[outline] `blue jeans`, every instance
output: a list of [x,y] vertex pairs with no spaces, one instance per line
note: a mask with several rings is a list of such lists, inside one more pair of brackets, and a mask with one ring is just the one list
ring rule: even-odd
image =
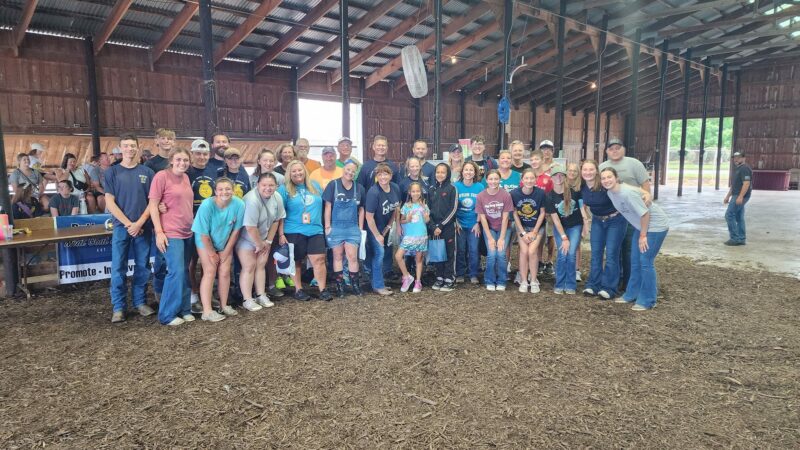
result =
[[561,235],[554,228],[554,234],[557,258],[555,275],[556,279],[554,285],[554,289],[571,290],[577,290],[576,273],[576,255],[580,244],[581,238],[582,225],[577,225],[564,230],[569,240],[569,250],[565,256],[561,250]]
[[193,238],[180,239],[169,237],[167,251],[162,255],[165,261],[166,276],[164,282],[159,306],[158,317],[160,323],[167,324],[175,318],[191,314],[190,298],[191,290],[189,280],[188,266],[191,255],[191,242]]
[[729,202],[726,210],[725,217],[729,233],[730,239],[731,240],[738,243],[746,243],[746,231],[744,213],[745,215],[745,205],[749,199],[744,199],[743,204],[738,206],[736,203],[736,197],[734,196]]
[[470,278],[478,276],[480,264],[479,243],[480,236],[475,236],[470,229],[463,229],[457,234],[456,257],[456,276],[459,277],[469,276]]
[[631,247],[632,237],[635,229],[633,226],[626,222],[627,223],[621,247],[623,249],[620,253],[620,273],[621,271],[620,283],[626,287],[630,277],[631,265],[630,253],[627,250]]
[[656,232],[647,232],[647,239],[649,248],[646,252],[642,253],[639,248],[638,241],[641,233],[637,229],[634,233],[630,250],[631,260],[631,274],[623,299],[629,302],[636,301],[636,304],[649,308],[655,307],[657,295],[657,277],[654,265],[654,261],[667,235],[668,231]]
[[[623,239],[627,226],[627,220],[620,214],[603,222],[596,217],[592,220],[590,240],[591,246],[591,254],[590,277],[585,287],[591,289],[596,293],[603,289],[612,296],[616,295],[619,284],[620,272],[619,262]],[[605,265],[602,264],[605,253]]]
[[[155,249],[153,268],[153,289],[155,293],[161,295],[163,291],[164,283],[167,273],[167,265],[165,259],[165,255],[158,251],[154,244],[151,249]],[[155,235],[154,240],[155,242]]]
[[[507,266],[506,249],[510,243],[511,231],[507,230],[504,238],[505,242],[505,248],[501,251],[489,249],[488,237],[484,234],[484,238],[487,246],[487,252],[486,269],[484,273],[484,281],[487,286],[496,285],[505,286],[507,279]],[[500,231],[489,230],[495,242],[499,237]]]
[[[367,250],[370,267],[372,287],[375,290],[385,288],[384,273],[390,271],[392,267],[391,262],[392,251],[387,238],[384,245],[380,245],[374,236],[372,232],[367,230],[368,242]],[[389,258],[387,270],[387,257]]]
[[126,282],[128,269],[128,261],[129,251],[133,253],[134,265],[132,280],[132,301],[134,308],[145,304],[146,296],[146,288],[150,275],[147,264],[149,257],[152,238],[152,232],[148,230],[144,231],[141,235],[134,238],[129,235],[126,228],[121,226],[114,226],[112,234],[112,254],[110,292],[111,300],[114,312],[126,311],[127,307],[127,286]]

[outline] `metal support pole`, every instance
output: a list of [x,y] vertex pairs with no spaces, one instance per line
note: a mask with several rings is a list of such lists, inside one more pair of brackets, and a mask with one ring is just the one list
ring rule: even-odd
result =
[[710,77],[710,71],[709,62],[706,58],[705,64],[703,85],[702,116],[698,157],[698,182],[697,191],[698,193],[702,192],[703,182],[703,166],[705,150],[705,143],[707,120],[708,100]]
[[692,67],[687,63],[691,60],[691,49],[687,49],[684,57],[687,62],[684,70],[684,80],[682,106],[681,137],[679,159],[679,163],[678,188],[677,195],[682,197],[683,189],[683,183],[685,163],[687,131],[688,111]]
[[[610,137],[611,112],[607,112],[606,114],[605,133],[605,137],[604,142],[606,143],[609,141]],[[600,163],[604,158],[604,151],[605,150],[601,151],[600,156],[597,162]]]
[[665,39],[662,43],[662,48],[660,68],[659,94],[658,113],[655,147],[653,178],[654,199],[658,199],[659,186],[661,162],[661,150],[664,131],[665,103],[666,98],[665,91],[669,62],[667,53],[669,46],[669,41]]
[[300,120],[299,115],[299,86],[298,67],[292,67],[290,75],[290,99],[292,111],[291,136],[291,142],[296,142],[299,137],[299,124]]
[[608,22],[608,15],[604,13],[602,24],[603,33],[600,34],[598,60],[598,74],[596,82],[595,104],[594,141],[594,159],[599,162],[601,150],[600,145],[601,102],[602,98],[603,82],[604,56],[606,46]]
[[415,140],[421,138],[421,106],[420,99],[413,99],[414,113],[414,132]]
[[213,50],[212,17],[211,16],[211,0],[199,0],[199,6],[198,13],[200,21],[200,36],[202,47],[203,73],[203,96],[205,115],[205,131],[208,138],[218,131],[218,114],[216,100],[216,92],[215,69]]
[[462,89],[459,93],[460,127],[459,129],[460,133],[460,138],[467,138],[466,123],[466,91]]
[[583,110],[583,117],[582,140],[582,147],[583,145],[582,151],[583,159],[588,159],[588,134],[589,118],[589,114],[588,110]]
[[89,113],[92,141],[92,154],[97,157],[101,152],[99,114],[99,106],[97,86],[97,79],[93,38],[90,36],[85,38],[85,52],[88,77]]
[[339,0],[340,30],[340,46],[341,68],[342,80],[341,78],[342,90],[342,136],[350,136],[350,82],[349,45],[348,28],[349,24],[348,17],[348,0]]
[[722,148],[723,130],[725,110],[725,100],[726,100],[728,68],[727,64],[723,64],[722,71],[720,93],[720,106],[719,113],[718,136],[716,163],[715,190],[720,190],[720,178],[721,158]]
[[565,39],[566,32],[565,20],[567,0],[559,0],[559,16],[557,22],[557,47],[558,51],[557,56],[557,80],[555,105],[556,109],[555,114],[555,126],[554,132],[556,156],[563,156],[559,153],[563,150],[564,141],[564,110],[563,99],[564,67]]
[[640,54],[641,28],[637,28],[635,36],[635,41],[633,45],[631,73],[631,98],[629,111],[627,119],[627,135],[625,139],[626,153],[628,156],[635,157],[636,153],[636,130],[638,111],[638,95],[640,63]]
[[531,116],[531,143],[530,145],[531,151],[537,149],[537,129],[536,131],[537,123],[537,107],[535,101],[531,100],[530,104]]
[[729,171],[728,184],[731,186],[733,170],[733,153],[738,150],[737,144],[739,129],[740,100],[741,96],[741,70],[736,72],[735,89],[734,112],[733,132],[731,150],[730,148]]
[[[6,157],[2,127],[2,123],[0,121],[0,186],[4,187],[0,192],[0,205],[2,205],[2,212],[8,216],[8,223],[13,226],[13,218],[10,195],[7,187],[9,186],[6,162]],[[16,293],[17,279],[17,267],[18,263],[17,258],[17,254],[15,250],[6,248],[2,252],[4,272],[4,278],[6,286],[6,297],[11,297]]]
[[442,32],[442,0],[434,0],[435,55],[434,76],[434,82],[433,143],[433,149],[432,153],[440,154],[441,136],[441,68],[442,46],[443,37]]
[[[505,0],[503,17],[504,21],[504,42],[503,65],[503,83],[502,98],[508,98],[508,90],[509,86],[508,82],[510,74],[511,56],[511,33],[513,21],[513,0]],[[499,140],[498,151],[506,147],[506,124],[501,123],[499,127]]]
[[361,122],[360,126],[361,130],[362,145],[368,141],[367,133],[367,129],[365,119],[365,114],[363,114],[363,107],[365,102],[366,96],[366,77],[362,76],[359,80],[359,88],[360,100],[362,107]]

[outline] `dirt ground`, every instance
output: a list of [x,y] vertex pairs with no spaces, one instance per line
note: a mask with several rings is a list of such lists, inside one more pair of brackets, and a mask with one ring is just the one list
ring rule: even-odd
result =
[[154,318],[133,317],[123,325],[111,326],[107,284],[83,285],[40,296],[31,301],[7,300],[0,302],[0,448],[360,448],[395,447],[483,448],[494,447],[798,448],[800,444],[800,281],[771,274],[696,265],[685,259],[661,256],[657,261],[662,295],[655,311],[635,314],[627,306],[574,296],[554,296],[549,282],[541,294],[489,293],[476,287],[462,287],[450,293],[403,294],[384,299],[372,295],[327,303],[282,301],[275,308],[244,314],[216,324],[196,322],[176,328],[159,326]]

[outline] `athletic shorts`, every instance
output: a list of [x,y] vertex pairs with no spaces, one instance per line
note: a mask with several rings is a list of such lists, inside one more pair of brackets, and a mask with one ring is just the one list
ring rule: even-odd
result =
[[288,242],[294,244],[294,258],[296,262],[302,261],[304,259],[309,255],[324,255],[326,252],[326,245],[324,235],[320,234],[311,236],[307,236],[297,233],[290,233],[285,235]]

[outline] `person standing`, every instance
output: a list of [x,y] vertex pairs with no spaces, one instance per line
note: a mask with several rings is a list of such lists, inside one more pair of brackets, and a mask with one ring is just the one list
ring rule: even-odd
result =
[[251,186],[249,176],[246,171],[242,166],[241,151],[236,148],[230,147],[224,152],[225,166],[217,170],[217,178],[224,177],[230,179],[234,184],[234,195],[241,199],[249,191]]
[[307,172],[310,174],[321,167],[321,164],[317,161],[309,158],[308,156],[310,149],[310,144],[307,138],[298,138],[295,144],[295,149],[297,153],[297,158],[303,163],[306,168]]
[[278,186],[282,186],[285,180],[284,176],[274,171],[277,160],[275,155],[271,150],[264,148],[259,153],[256,162],[256,166],[254,172],[250,176],[251,189],[255,189],[261,175],[267,173],[272,173],[276,180]]
[[332,259],[333,273],[338,297],[345,297],[344,258],[347,259],[349,275],[353,293],[358,296],[362,295],[360,279],[358,254],[362,236],[361,230],[364,223],[365,193],[362,186],[355,183],[355,176],[357,169],[357,163],[350,161],[344,166],[344,173],[342,177],[329,183],[322,194],[325,205],[324,217],[326,238],[328,247],[332,249]]
[[333,147],[327,146],[322,149],[322,156],[323,162],[322,166],[311,172],[309,176],[311,180],[319,184],[323,191],[331,181],[342,177],[344,170],[336,165],[336,151]]
[[517,172],[521,175],[529,168],[531,167],[529,164],[523,161],[525,150],[524,143],[519,140],[515,140],[511,142],[509,149],[510,149],[512,156],[512,164],[511,169]]
[[170,162],[169,159],[175,143],[176,136],[175,131],[163,128],[156,129],[155,138],[156,146],[158,149],[158,154],[152,157],[143,164],[148,167],[156,173],[170,166]]
[[[179,148],[171,151],[168,160],[169,166],[154,175],[149,194],[149,209],[154,228],[156,249],[164,256],[165,276],[160,297],[158,316],[159,322],[164,325],[175,326],[195,320],[191,312],[190,296],[191,290],[188,275],[188,264],[193,248],[191,244],[192,236],[193,211],[192,206],[193,191],[186,172],[190,165],[190,152]],[[163,214],[158,210],[162,202],[168,211]]]
[[149,316],[155,313],[145,302],[146,285],[150,275],[148,264],[152,239],[152,226],[149,219],[148,197],[154,175],[153,171],[138,163],[138,140],[133,134],[127,134],[120,137],[119,147],[123,155],[121,163],[111,166],[104,175],[107,208],[113,217],[111,277],[110,295],[113,308],[112,324],[126,321],[127,297],[128,288],[126,284],[129,254],[133,254],[134,265],[131,280],[132,304],[142,316]]
[[[422,289],[422,283],[421,279],[424,266],[424,260],[428,245],[428,236],[426,225],[430,219],[430,211],[422,194],[421,186],[417,183],[412,183],[409,189],[408,198],[400,211],[400,223],[402,227],[402,239],[395,254],[395,258],[402,273],[402,279],[401,292],[407,292],[413,283],[413,293],[420,293]],[[415,259],[415,270],[416,278],[410,274],[405,261],[406,253],[413,254]]]
[[500,188],[500,173],[496,170],[490,170],[486,176],[486,189],[477,196],[477,204],[476,208],[482,228],[487,250],[486,270],[484,274],[484,282],[488,291],[505,291],[508,271],[506,256],[506,248],[510,242],[510,234],[508,228],[508,217],[514,210],[512,198],[508,192]]
[[337,149],[339,154],[336,163],[337,167],[343,168],[348,161],[353,161],[356,165],[356,175],[355,179],[357,180],[362,164],[357,158],[352,155],[352,140],[348,137],[342,137],[338,139]]
[[420,162],[421,166],[421,172],[423,177],[432,181],[434,177],[435,166],[427,160],[428,154],[428,149],[427,142],[421,139],[419,139],[413,142],[412,153]]
[[521,174],[513,169],[512,162],[513,164],[512,153],[508,150],[501,150],[499,153],[497,162],[498,166],[498,171],[501,177],[500,187],[510,193],[512,191],[520,186],[521,182]]
[[476,209],[478,195],[484,190],[485,186],[476,177],[480,170],[474,162],[465,162],[462,167],[459,181],[455,183],[459,204],[456,227],[457,234],[456,277],[456,282],[463,282],[465,277],[469,275],[471,284],[479,284],[478,274],[480,265],[479,240],[481,236],[481,227]]
[[456,217],[459,207],[459,202],[457,190],[451,183],[451,175],[449,165],[440,162],[435,168],[428,195],[428,204],[430,211],[430,220],[428,224],[429,240],[444,240],[446,260],[432,263],[436,272],[436,281],[432,287],[433,289],[448,292],[455,289],[455,273],[454,268],[455,264]]
[[407,159],[404,169],[404,176],[400,179],[398,184],[403,195],[403,200],[407,199],[409,186],[413,183],[419,183],[423,192],[423,197],[427,198],[430,183],[431,183],[435,180],[425,177],[421,172],[421,161],[413,156]]
[[541,170],[545,173],[550,173],[550,169],[554,162],[553,158],[554,156],[554,145],[552,141],[548,140],[542,140],[539,146],[539,150],[543,153],[542,154]]
[[381,163],[374,170],[377,183],[367,192],[366,201],[367,245],[367,259],[365,264],[371,264],[371,281],[373,291],[384,296],[392,295],[392,291],[385,286],[384,273],[391,270],[392,261],[391,246],[388,236],[393,224],[398,221],[398,212],[401,201],[400,187],[391,181],[393,176],[392,168],[387,164]]
[[77,157],[71,153],[66,153],[64,157],[60,168],[55,170],[57,181],[68,179],[72,182],[74,189],[73,195],[77,196],[81,202],[81,214],[89,213],[93,215],[96,210],[96,203],[94,197],[90,191],[90,177],[84,168],[78,166]]
[[279,145],[275,153],[277,157],[281,164],[274,171],[278,173],[283,176],[287,176],[286,169],[290,162],[297,159],[297,154],[294,146],[290,143],[284,143]]
[[472,161],[480,168],[479,179],[486,179],[486,173],[490,170],[498,169],[497,161],[490,157],[485,156],[485,138],[481,135],[476,135],[471,138],[470,143],[471,156],[467,157],[464,161]]
[[580,191],[575,191],[568,186],[566,169],[559,165],[554,165],[551,169],[551,175],[554,183],[554,187],[547,197],[546,211],[551,217],[554,228],[553,233],[555,237],[557,252],[554,293],[574,295],[577,289],[576,274],[576,256],[582,233],[586,234],[589,230],[584,228],[584,222],[588,220],[582,207],[581,195]]
[[[463,149],[460,144],[451,144],[451,145],[448,151],[447,164],[451,167],[452,177],[451,182],[455,183],[457,181],[461,178],[462,172],[461,170],[464,165]],[[476,173],[476,179],[478,179],[478,175]]]
[[230,146],[230,139],[225,134],[217,133],[212,136],[211,141],[212,156],[206,165],[215,170],[222,169],[225,165],[225,159],[224,154]]
[[536,178],[533,169],[528,168],[522,175],[522,186],[510,192],[514,206],[513,216],[519,243],[519,267],[520,279],[519,292],[528,292],[529,287],[531,293],[537,293],[541,291],[537,276],[538,262],[538,243],[544,237],[543,229],[546,213],[545,209],[546,197],[545,191],[535,186]]
[[394,162],[387,160],[388,146],[388,139],[384,136],[380,135],[376,135],[373,140],[372,148],[373,154],[373,159],[364,163],[361,169],[360,175],[357,182],[364,187],[367,193],[376,184],[377,166],[382,163],[388,165],[392,172],[392,182],[397,183],[399,179],[399,171],[398,167]]
[[[206,199],[214,196],[217,173],[216,169],[209,166],[210,152],[211,147],[208,142],[202,139],[195,139],[191,145],[191,165],[186,172],[193,191],[193,214],[196,214],[202,202]],[[189,271],[189,278],[192,292],[190,300],[192,307],[194,313],[202,313],[199,294],[200,283],[196,275],[198,256],[194,244],[194,240],[190,240],[193,247],[188,267]]]
[[744,152],[735,152],[733,155],[733,161],[735,166],[733,179],[729,191],[726,195],[723,203],[728,205],[725,215],[730,239],[723,244],[733,246],[746,245],[745,206],[750,198],[752,190],[752,170],[750,166],[746,164],[746,158]]

